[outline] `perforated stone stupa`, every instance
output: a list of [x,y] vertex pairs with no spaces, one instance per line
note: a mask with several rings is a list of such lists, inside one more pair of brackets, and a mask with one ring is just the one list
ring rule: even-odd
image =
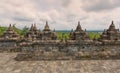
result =
[[72,30],[70,33],[70,39],[73,40],[90,40],[90,39],[85,29],[85,31],[83,30],[82,29],[79,21],[75,31]]
[[47,20],[46,23],[42,33],[42,40],[56,40],[57,38],[57,36],[55,30],[53,31],[50,30]]
[[19,34],[18,36],[17,32],[15,32],[12,25],[10,24],[6,31],[5,31],[1,37],[2,40],[7,40],[5,39],[10,40],[15,40],[19,39]]
[[111,42],[114,41],[112,42],[116,41],[120,41],[120,34],[119,29],[116,29],[113,21],[112,22],[108,29],[106,31],[105,29],[101,36],[99,40],[103,42]]
[[32,23],[30,30],[25,34],[25,38],[29,40],[41,40],[42,39],[42,35],[40,30],[37,29],[36,24],[33,25]]

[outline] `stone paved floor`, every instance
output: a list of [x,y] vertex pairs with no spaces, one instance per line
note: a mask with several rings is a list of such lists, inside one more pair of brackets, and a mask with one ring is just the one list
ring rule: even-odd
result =
[[14,52],[13,54],[7,53],[0,53],[0,73],[120,73],[120,60],[80,60],[76,61],[78,60],[74,61],[76,60],[72,61],[73,60],[67,61],[15,61],[14,58],[16,55]]

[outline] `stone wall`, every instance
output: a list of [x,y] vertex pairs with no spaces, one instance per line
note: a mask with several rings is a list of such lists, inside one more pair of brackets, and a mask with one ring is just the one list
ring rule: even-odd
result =
[[44,60],[59,59],[68,59],[66,60],[71,59],[108,59],[112,58],[115,59],[119,59],[120,57],[120,46],[116,44],[117,45],[113,44],[115,45],[109,44],[96,44],[98,45],[92,44],[82,44],[74,43],[68,44],[60,42],[62,43],[57,42],[59,43],[42,43],[38,42],[40,43],[33,43],[32,45],[22,46],[21,49],[21,53],[17,55],[19,56],[16,57],[17,60],[39,60],[46,59]]
[[0,44],[0,52],[12,52],[10,53],[15,52],[20,52],[20,47],[19,47],[17,42],[15,41],[1,41]]
[[24,60],[24,59],[29,60],[33,60],[50,59],[91,59],[91,58],[93,59],[104,58],[102,59],[107,58],[118,58],[116,59],[120,58],[120,47],[119,43],[103,43],[96,41],[89,42],[81,41],[61,41],[58,40],[54,41],[38,41],[26,42],[20,41],[22,42],[14,41],[1,41],[0,44],[0,52],[19,52],[18,56],[15,58],[18,60]]

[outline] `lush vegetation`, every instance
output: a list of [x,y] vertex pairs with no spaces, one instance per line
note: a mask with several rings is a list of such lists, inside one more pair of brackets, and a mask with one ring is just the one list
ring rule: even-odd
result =
[[58,39],[63,39],[61,38],[68,39],[69,39],[69,33],[57,32],[57,35]]
[[[57,31],[58,39],[62,39],[62,37],[65,39],[69,39],[69,32],[58,32]],[[95,39],[101,38],[100,37],[100,33],[96,32],[88,32],[89,37],[92,39],[96,38]]]
[[[67,31],[68,32],[62,31],[57,31],[58,40],[59,39],[63,39],[61,38],[68,39],[69,39],[69,32]],[[19,29],[14,26],[16,25],[13,25],[13,29],[20,35],[22,36],[27,32],[29,28],[25,26],[23,29]],[[92,40],[93,39],[96,38],[97,40],[100,36],[100,33],[96,32],[88,32],[88,34]],[[0,35],[2,35],[7,28],[8,27],[1,27],[0,25]]]
[[96,39],[100,38],[100,33],[96,32],[89,32],[88,34],[92,40],[93,39],[95,38]]
[[0,25],[0,35],[2,35],[7,28],[5,27],[1,27]]

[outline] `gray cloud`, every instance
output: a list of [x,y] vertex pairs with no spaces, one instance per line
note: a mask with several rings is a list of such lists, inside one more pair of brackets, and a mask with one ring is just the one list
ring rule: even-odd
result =
[[62,1],[62,5],[66,7],[67,6],[71,3],[71,0],[62,0],[64,1],[60,0]]
[[119,5],[120,1],[120,0],[95,0],[89,1],[91,0],[87,0],[83,1],[83,3],[86,3],[82,5],[84,10],[88,11],[92,11],[96,12],[101,11],[114,9],[120,7],[120,3]]
[[21,22],[33,22],[34,20],[34,19],[23,17],[14,17],[13,20]]

